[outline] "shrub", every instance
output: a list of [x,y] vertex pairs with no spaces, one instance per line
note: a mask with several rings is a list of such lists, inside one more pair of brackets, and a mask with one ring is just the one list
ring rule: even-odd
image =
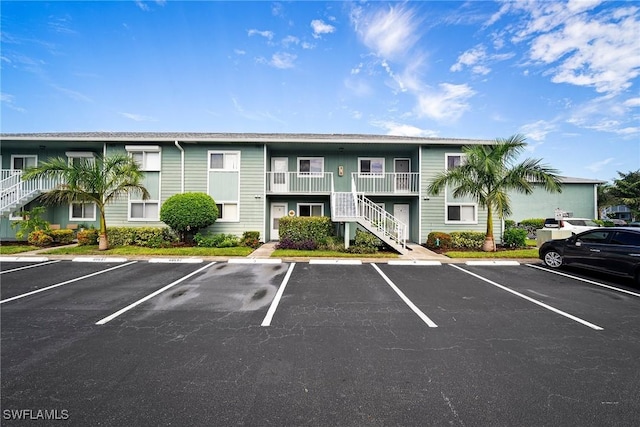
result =
[[36,230],[29,233],[28,238],[28,243],[31,245],[41,247],[49,246],[53,243],[53,239],[46,231],[42,230]]
[[239,246],[240,242],[237,236],[230,234],[204,234],[198,233],[194,236],[194,240],[199,247],[223,248],[228,247],[234,247]]
[[19,228],[15,234],[17,239],[22,239],[30,234],[31,232],[39,230],[49,230],[50,223],[40,217],[45,211],[45,207],[41,206],[31,208],[31,211],[21,211],[20,214],[24,219],[11,223],[11,229]]
[[86,229],[84,230],[78,231],[77,236],[78,244],[79,246],[88,245],[96,245],[98,242],[98,229]]
[[507,247],[512,247],[519,248],[526,247],[527,230],[522,228],[510,228],[505,230],[502,237],[503,245]]
[[190,193],[176,194],[168,198],[163,204],[160,211],[160,220],[169,226],[179,236],[181,241],[186,241],[190,235],[195,235],[199,230],[214,224],[219,214],[216,204],[213,198],[206,193]]
[[331,236],[327,238],[318,242],[317,241],[318,248],[323,250],[340,252],[345,250],[344,245],[344,239],[341,237]]
[[426,244],[427,248],[432,249],[447,249],[451,248],[451,237],[449,234],[441,232],[432,232],[428,235]]
[[279,230],[280,240],[288,239],[294,242],[313,241],[317,247],[318,242],[324,241],[331,236],[332,230],[332,225],[330,217],[281,217],[279,224]]
[[362,253],[360,254],[374,253],[378,251],[378,247],[382,245],[382,243],[379,238],[369,232],[364,231],[356,228],[354,244],[346,250],[351,253]]
[[516,226],[516,224],[514,220],[505,220],[504,222],[505,230],[512,228]]
[[240,243],[243,246],[254,248],[254,249],[259,247],[261,243],[260,242],[260,231],[247,231],[243,233]]
[[527,231],[527,235],[534,238],[537,234],[537,230],[543,228],[545,219],[543,218],[533,218],[527,219],[521,221],[518,225],[519,228],[523,228]]
[[73,243],[74,235],[73,230],[67,229],[60,229],[58,230],[51,230],[47,233],[52,237],[54,243],[57,243],[65,245]]
[[481,249],[485,240],[485,233],[481,232],[471,231],[461,231],[459,232],[454,232],[450,233],[451,239],[451,244],[453,248],[470,249]]
[[307,250],[315,250],[319,247],[316,242],[312,240],[305,240],[295,241],[289,238],[281,238],[276,248],[279,249],[284,249]]
[[109,241],[111,246],[129,246],[133,245],[137,246],[155,248],[166,247],[170,246],[172,242],[176,241],[176,237],[170,229],[166,227],[110,227],[108,230]]

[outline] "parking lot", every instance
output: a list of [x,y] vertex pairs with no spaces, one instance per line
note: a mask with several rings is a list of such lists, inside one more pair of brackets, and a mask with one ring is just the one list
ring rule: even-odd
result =
[[2,262],[0,276],[2,425],[51,424],[47,417],[72,425],[375,425],[535,426],[540,425],[637,425],[640,414],[640,290],[625,281],[584,274],[576,270],[550,271],[538,264],[498,265],[468,264],[402,265],[383,262],[347,265],[300,262],[235,263],[231,262],[153,262],[103,259],[98,262],[58,261]]

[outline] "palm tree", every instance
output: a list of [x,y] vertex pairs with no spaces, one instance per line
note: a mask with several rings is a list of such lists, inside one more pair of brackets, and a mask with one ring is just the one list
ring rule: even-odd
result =
[[95,203],[100,213],[99,250],[108,250],[108,243],[105,214],[105,205],[133,191],[140,193],[143,199],[147,200],[150,196],[148,190],[140,183],[145,173],[140,170],[138,165],[130,156],[120,154],[109,156],[98,156],[94,159],[82,159],[78,162],[68,162],[67,158],[59,157],[42,163],[38,166],[26,170],[23,175],[24,180],[43,178],[54,178],[61,182],[57,187],[41,195],[40,199],[46,204]]
[[429,193],[437,195],[449,185],[453,185],[453,197],[460,197],[469,196],[476,200],[479,206],[487,209],[487,224],[485,241],[483,245],[483,251],[496,251],[493,229],[493,211],[497,212],[501,219],[511,213],[508,191],[515,191],[527,194],[532,194],[536,184],[541,184],[548,192],[561,192],[561,182],[556,170],[544,165],[540,164],[541,160],[535,159],[528,159],[516,164],[517,159],[526,146],[525,137],[521,135],[513,135],[507,139],[497,138],[493,145],[483,145],[465,146],[462,150],[466,158],[461,165],[438,174],[428,188]]

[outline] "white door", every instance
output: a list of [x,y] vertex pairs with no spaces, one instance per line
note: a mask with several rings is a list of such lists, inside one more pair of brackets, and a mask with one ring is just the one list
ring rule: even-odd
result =
[[410,159],[399,159],[394,159],[395,184],[395,192],[410,192]]
[[409,204],[394,204],[393,214],[399,221],[403,222],[406,226],[406,230],[405,239],[408,240],[410,234],[409,227],[410,216],[409,215]]
[[271,159],[271,188],[272,192],[283,193],[288,192],[288,158],[284,157],[275,157]]
[[270,224],[271,229],[270,234],[270,240],[279,240],[279,219],[282,217],[287,215],[287,211],[288,205],[285,203],[272,203],[270,210]]

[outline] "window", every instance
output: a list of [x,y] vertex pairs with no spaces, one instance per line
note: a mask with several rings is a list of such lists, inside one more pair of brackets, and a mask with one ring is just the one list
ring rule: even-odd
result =
[[19,221],[24,220],[24,217],[21,215],[22,209],[20,209],[10,212],[9,216],[9,220],[12,221]]
[[75,165],[79,165],[83,161],[87,162],[91,162],[93,164],[95,156],[94,152],[65,152],[66,156],[68,157],[68,161],[70,166]]
[[358,158],[359,165],[358,166],[358,171],[360,175],[371,176],[380,176],[384,174],[385,158]]
[[477,222],[476,213],[476,205],[447,205],[447,216],[446,221],[451,222],[458,222],[475,223]]
[[158,221],[159,217],[159,203],[156,201],[131,201],[130,204],[130,209],[129,220],[156,221]]
[[126,149],[142,171],[161,171],[161,165],[160,146],[125,146]]
[[298,176],[305,176],[322,175],[324,172],[324,158],[320,157],[309,157],[305,158],[298,158]]
[[464,155],[460,154],[447,154],[446,157],[446,166],[447,170],[450,170],[463,164],[464,162]]
[[640,234],[631,232],[617,231],[614,236],[611,240],[611,244],[630,246],[640,246]]
[[24,170],[31,167],[35,167],[37,164],[37,155],[11,155],[11,170]]
[[217,203],[216,205],[218,208],[218,221],[239,221],[238,208],[238,203]]
[[298,212],[298,216],[303,217],[315,217],[324,216],[324,203],[310,203],[306,204],[297,204]]
[[606,243],[610,233],[609,231],[593,231],[580,236],[579,241],[585,243]]
[[92,201],[87,203],[74,203],[70,204],[69,209],[69,220],[73,221],[80,220],[95,221],[96,217],[96,205]]
[[239,171],[240,167],[239,162],[240,157],[239,152],[209,152],[209,169],[212,170]]

